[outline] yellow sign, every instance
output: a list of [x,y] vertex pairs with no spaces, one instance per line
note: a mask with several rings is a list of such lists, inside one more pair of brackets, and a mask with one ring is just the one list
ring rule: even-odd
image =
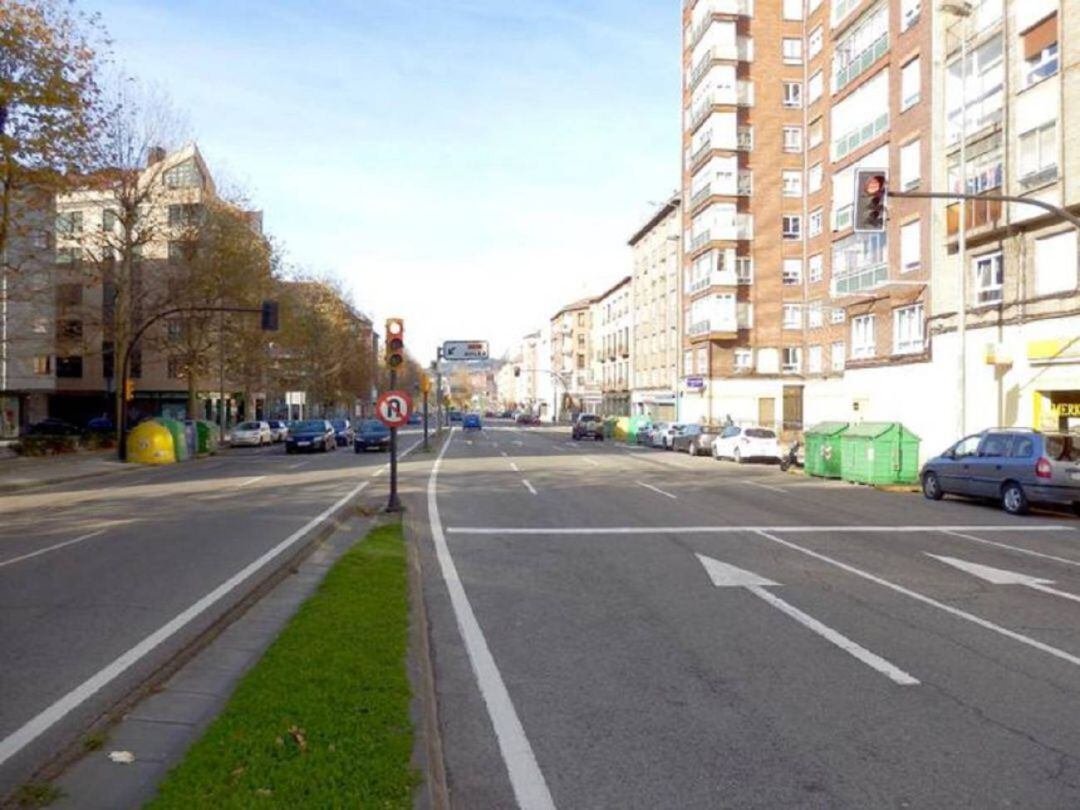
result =
[[431,381],[426,375],[422,375],[420,379],[420,389],[423,394],[428,394],[431,389]]
[[1058,403],[1050,405],[1050,411],[1058,417],[1080,417],[1080,403]]
[[1029,342],[1027,348],[1027,355],[1029,360],[1039,362],[1069,361],[1071,360],[1080,361],[1080,338],[1064,339],[1057,338]]

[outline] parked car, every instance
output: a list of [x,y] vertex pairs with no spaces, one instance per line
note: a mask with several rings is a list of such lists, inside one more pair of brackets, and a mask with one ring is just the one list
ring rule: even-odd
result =
[[463,417],[462,412],[457,410],[449,410],[449,422],[461,422]]
[[271,430],[272,442],[277,443],[284,441],[288,434],[288,427],[285,421],[279,420],[267,420]]
[[602,441],[604,437],[603,423],[598,415],[586,413],[578,415],[573,424],[572,429],[572,439],[576,440],[589,439]]
[[414,411],[408,416],[407,424],[411,426],[416,426],[421,425],[423,420],[422,415],[419,411]]
[[684,427],[673,439],[673,447],[675,451],[687,452],[692,456],[711,454],[714,440],[720,434],[720,429],[712,426],[692,424]]
[[1074,512],[1080,515],[1080,435],[1017,429],[991,429],[964,438],[923,466],[920,476],[923,493],[930,500],[941,500],[946,493],[995,500],[1010,514],[1019,515],[1028,512],[1031,503],[1071,506]]
[[237,425],[232,429],[229,441],[230,445],[235,447],[246,446],[262,446],[272,444],[272,434],[270,426],[267,421],[246,421]]
[[667,450],[673,450],[675,436],[680,434],[686,426],[684,423],[663,423],[663,428],[658,431],[654,431],[652,446],[661,448]]
[[462,427],[463,431],[474,430],[482,430],[482,422],[479,414],[471,413],[463,414],[462,423]]
[[637,445],[645,445],[649,444],[651,431],[653,426],[649,421],[638,425],[635,435],[635,441]]
[[517,416],[515,420],[518,425],[529,426],[539,425],[540,421],[539,417],[533,414],[527,413],[522,413]]
[[110,417],[104,415],[90,419],[87,423],[87,431],[99,433],[110,433],[114,431],[115,427],[113,421]]
[[668,422],[654,422],[648,434],[648,441],[645,443],[650,447],[663,447],[663,436],[667,430],[671,427],[672,423]]
[[355,433],[353,442],[354,452],[361,453],[373,448],[377,450],[389,450],[391,434],[390,429],[374,418],[362,421]]
[[329,421],[321,419],[305,420],[294,423],[286,440],[286,452],[290,453],[306,451],[316,451],[325,452],[336,449],[337,445],[336,440],[335,430]]
[[49,417],[32,424],[27,427],[25,431],[25,435],[36,436],[77,436],[82,434],[82,429],[75,425],[58,418]]
[[712,454],[715,459],[729,458],[738,463],[742,463],[753,460],[761,460],[779,463],[781,456],[777,434],[771,429],[752,426],[747,427],[731,425],[723,428],[712,444]]
[[334,419],[331,423],[335,431],[335,439],[338,446],[347,446],[353,443],[354,431],[351,421],[348,419]]

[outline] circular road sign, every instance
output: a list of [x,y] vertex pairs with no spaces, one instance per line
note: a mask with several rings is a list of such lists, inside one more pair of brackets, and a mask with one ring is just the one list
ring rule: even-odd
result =
[[380,395],[376,405],[376,417],[386,426],[392,428],[401,427],[405,425],[412,410],[412,400],[405,391],[391,391]]

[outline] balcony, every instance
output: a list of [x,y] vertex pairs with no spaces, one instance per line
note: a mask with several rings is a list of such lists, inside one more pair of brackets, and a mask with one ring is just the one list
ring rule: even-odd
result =
[[889,113],[885,112],[874,119],[845,133],[833,141],[833,152],[832,157],[833,161],[839,161],[889,128]]
[[753,0],[700,0],[699,9],[695,9],[696,17],[702,13],[706,16],[692,28],[687,45],[692,48],[698,44],[713,21],[713,15],[749,16],[753,15]]
[[[966,207],[965,214],[968,232],[984,228],[993,229],[1002,224],[1003,204],[997,201],[971,200],[965,203]],[[956,237],[959,231],[959,225],[960,203],[953,203],[946,208],[947,221],[947,234],[950,239]],[[997,195],[1001,193],[1001,188],[995,188],[986,190]]]
[[888,281],[888,264],[884,263],[870,265],[840,274],[833,275],[831,286],[831,294],[834,298],[853,294],[879,286]]
[[841,91],[852,81],[867,70],[888,51],[889,45],[887,30],[861,52],[850,59],[846,65],[836,69],[833,75],[833,93]]

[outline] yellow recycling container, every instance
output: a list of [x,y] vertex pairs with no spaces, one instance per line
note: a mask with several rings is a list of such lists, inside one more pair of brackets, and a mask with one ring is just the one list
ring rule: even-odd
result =
[[152,419],[133,427],[127,438],[127,460],[133,463],[163,465],[176,463],[177,459],[174,438],[168,427]]

